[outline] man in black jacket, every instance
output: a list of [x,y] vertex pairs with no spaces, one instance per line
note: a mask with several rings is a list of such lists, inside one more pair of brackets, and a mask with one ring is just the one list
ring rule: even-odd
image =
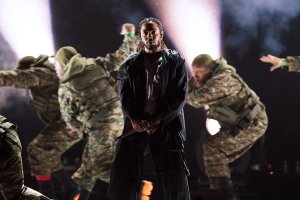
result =
[[187,91],[187,71],[184,63],[184,59],[174,50],[167,49],[163,41],[163,29],[160,21],[154,18],[147,18],[140,22],[140,39],[139,52],[128,58],[121,66],[118,73],[118,88],[123,110],[126,118],[124,130],[116,157],[113,164],[108,194],[108,200],[127,200],[138,199],[137,194],[140,186],[143,156],[146,148],[148,145],[154,162],[155,170],[159,179],[162,193],[161,195],[163,200],[189,200],[190,198],[187,179],[188,171],[185,158],[183,141],[185,140],[185,124],[183,112],[183,107],[185,103]]

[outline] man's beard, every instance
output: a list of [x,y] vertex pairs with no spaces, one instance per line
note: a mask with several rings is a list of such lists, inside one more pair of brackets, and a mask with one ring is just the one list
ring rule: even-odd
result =
[[149,51],[153,51],[159,49],[161,46],[161,42],[160,42],[156,44],[152,44],[146,45],[148,44],[143,43],[144,47],[148,49]]

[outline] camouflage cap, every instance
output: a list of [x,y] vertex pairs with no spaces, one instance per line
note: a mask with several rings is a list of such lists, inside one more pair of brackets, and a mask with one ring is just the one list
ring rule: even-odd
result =
[[65,68],[67,64],[72,57],[78,53],[76,49],[74,47],[70,46],[66,46],[61,48],[57,51],[57,52],[55,56],[55,58],[63,68]]
[[206,54],[201,54],[197,56],[193,59],[192,66],[197,68],[201,67],[212,68],[215,66],[215,63],[213,59],[210,55]]
[[23,70],[24,69],[28,69],[30,66],[36,62],[36,58],[35,58],[32,56],[26,56],[22,58],[18,61],[17,66],[16,68],[19,69]]

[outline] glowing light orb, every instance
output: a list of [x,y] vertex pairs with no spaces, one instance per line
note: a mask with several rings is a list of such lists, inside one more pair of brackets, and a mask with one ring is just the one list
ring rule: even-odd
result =
[[218,133],[221,129],[221,126],[218,121],[213,119],[207,118],[206,121],[206,128],[208,132],[210,135],[214,135]]

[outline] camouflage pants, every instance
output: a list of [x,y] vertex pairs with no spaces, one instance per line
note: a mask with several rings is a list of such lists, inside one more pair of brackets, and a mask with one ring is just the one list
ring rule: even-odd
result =
[[220,132],[213,136],[209,136],[209,137],[204,143],[203,147],[205,172],[209,178],[210,184],[211,189],[216,189],[220,188],[217,177],[223,177],[225,176],[230,177],[230,170],[228,164],[232,162],[244,154],[248,150],[249,150],[256,141],[265,133],[268,123],[267,115],[264,111],[252,124],[242,129],[236,136],[232,136],[227,132]]
[[121,109],[117,108],[115,113],[110,116],[110,122],[104,123],[97,128],[97,130],[89,132],[88,142],[87,143],[83,153],[82,163],[79,169],[74,173],[72,177],[74,181],[84,189],[88,191],[92,191],[97,179],[99,179],[105,182],[109,182],[111,168],[115,154],[115,150],[117,141],[116,138],[122,134],[124,124],[123,115]]
[[71,147],[75,143],[82,139],[82,133],[69,129],[64,121],[62,119],[58,121],[57,120],[50,123],[46,125],[46,126],[32,142],[27,146],[28,158],[31,169],[31,173],[33,176],[42,175],[51,175],[51,173],[58,170],[62,168],[61,157],[63,153]]
[[0,177],[0,191],[6,200],[12,200],[48,200],[50,199],[35,191],[25,186],[24,185],[24,178],[21,153],[22,149],[20,141],[15,129],[13,125],[5,132],[0,133],[0,172],[1,170]]

